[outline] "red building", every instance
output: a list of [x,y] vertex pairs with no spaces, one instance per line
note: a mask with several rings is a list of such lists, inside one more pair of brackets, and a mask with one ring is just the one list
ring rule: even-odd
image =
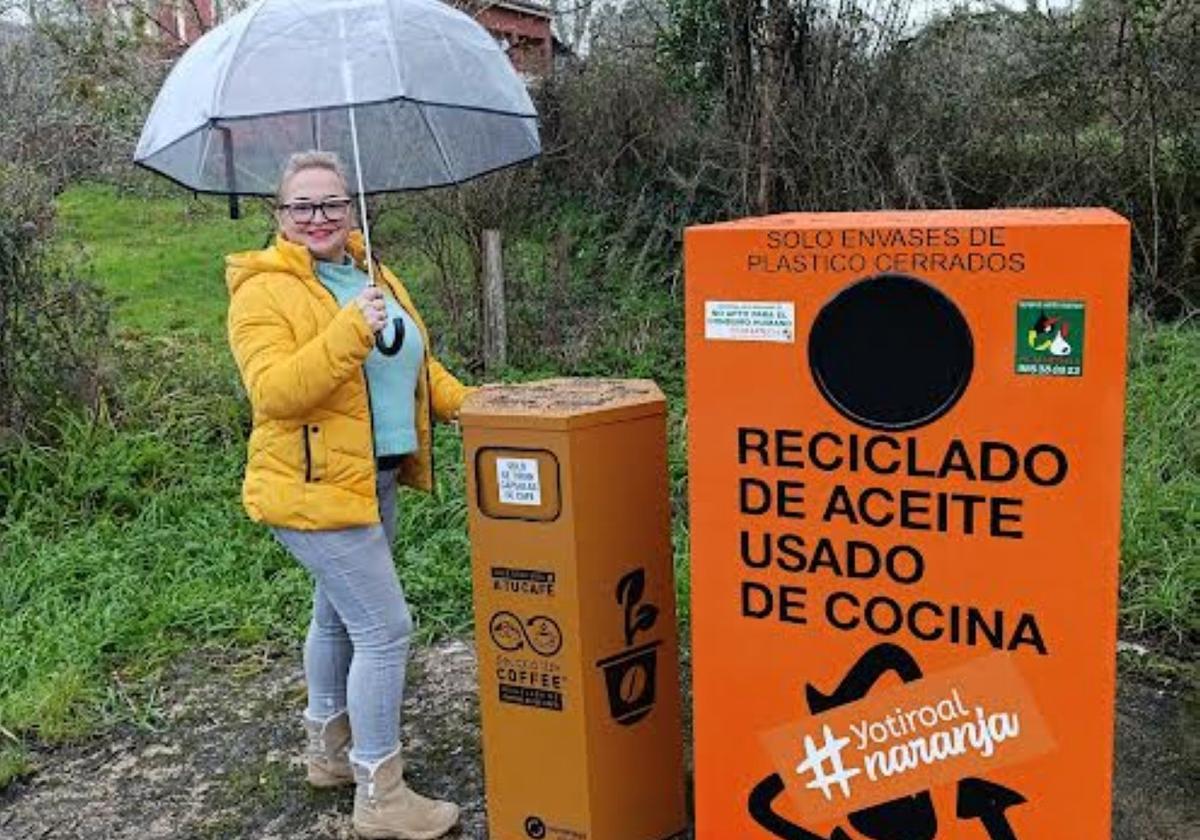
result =
[[152,12],[154,20],[152,24],[165,39],[185,47],[193,42],[223,19],[224,10],[219,0],[175,0],[175,2],[159,2],[146,5],[153,7]]
[[156,39],[170,50],[183,50],[224,18],[228,0],[85,0],[86,6],[95,12],[105,13],[121,20],[127,25],[140,27],[148,37]]
[[460,0],[452,4],[467,11],[496,38],[507,53],[518,71],[527,78],[535,78],[549,74],[553,65],[553,40],[551,26],[553,15],[548,8],[531,0],[495,0],[491,2],[464,3]]

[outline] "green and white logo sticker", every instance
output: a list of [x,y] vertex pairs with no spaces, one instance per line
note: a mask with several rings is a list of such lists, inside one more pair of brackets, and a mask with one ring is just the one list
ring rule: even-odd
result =
[[1083,356],[1085,332],[1085,303],[1076,301],[1048,301],[1019,301],[1016,315],[1015,369],[1017,374],[1055,376],[1081,376],[1083,372]]

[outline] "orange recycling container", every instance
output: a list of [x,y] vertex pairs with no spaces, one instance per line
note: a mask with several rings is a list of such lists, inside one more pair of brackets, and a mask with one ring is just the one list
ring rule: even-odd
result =
[[488,388],[474,393],[460,412],[466,463],[489,833],[491,840],[662,840],[686,829],[682,758],[682,728],[666,448],[665,398],[653,381],[560,379]]
[[1097,840],[1109,837],[1129,258],[1129,223],[1106,209],[791,214],[690,228],[685,239],[697,840]]

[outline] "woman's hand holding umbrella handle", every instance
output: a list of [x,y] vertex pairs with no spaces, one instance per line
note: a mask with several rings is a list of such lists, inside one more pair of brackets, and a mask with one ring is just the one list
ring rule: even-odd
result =
[[378,286],[368,285],[355,299],[355,303],[360,309],[370,329],[377,334],[387,326],[387,310],[383,292]]

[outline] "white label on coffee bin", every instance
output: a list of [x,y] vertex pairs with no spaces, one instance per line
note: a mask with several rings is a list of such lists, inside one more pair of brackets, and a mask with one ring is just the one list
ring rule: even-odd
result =
[[541,492],[538,462],[534,459],[497,458],[496,464],[500,503],[518,505],[541,506]]
[[795,343],[795,317],[793,302],[745,301],[705,301],[705,338],[709,340],[750,341],[785,343]]

